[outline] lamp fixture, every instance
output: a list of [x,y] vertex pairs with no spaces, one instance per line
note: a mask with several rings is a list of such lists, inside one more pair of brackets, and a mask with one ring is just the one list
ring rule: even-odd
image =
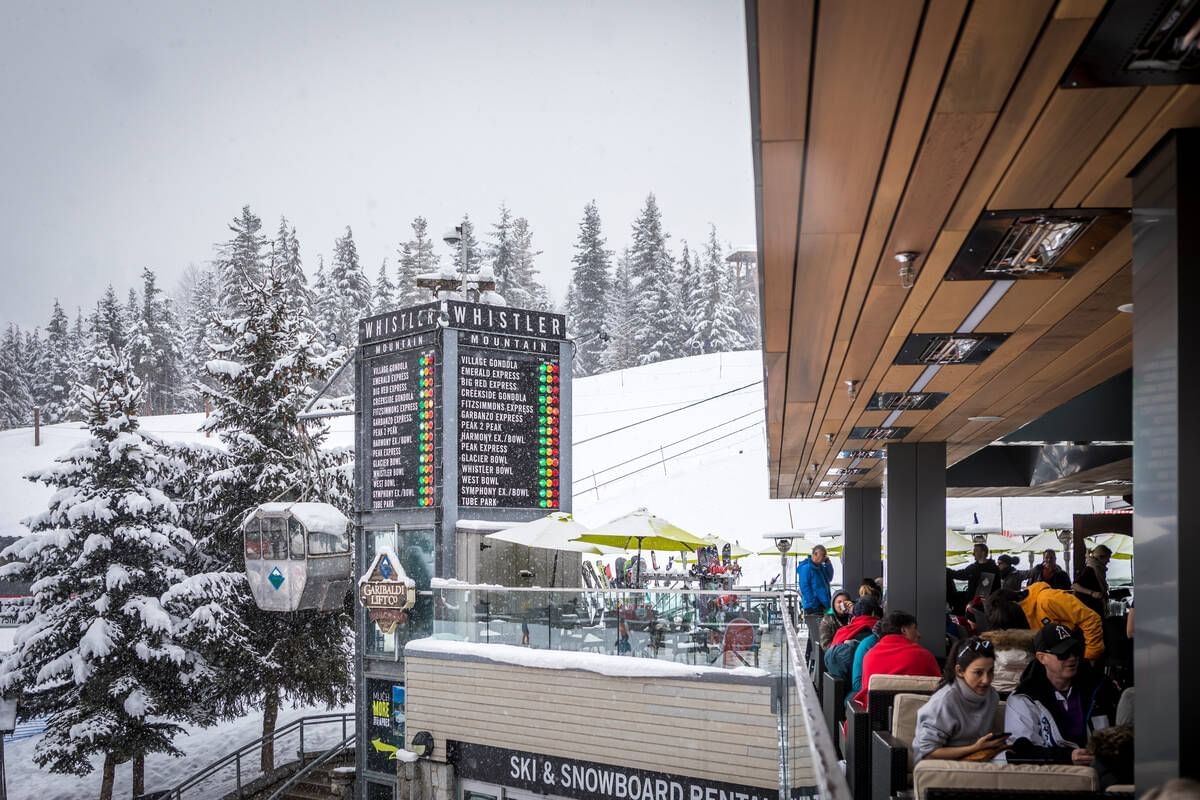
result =
[[979,415],[975,416],[969,416],[967,421],[974,422],[989,422],[987,423],[1003,421],[1005,418],[1004,416],[990,415]]
[[1134,310],[1134,305],[1131,301],[1131,303],[1125,303],[1118,306],[1117,309],[1120,313],[1132,314]]
[[919,254],[911,251],[906,251],[895,254],[894,258],[899,264],[899,276],[901,288],[910,289],[914,286],[916,273],[914,263]]
[[847,393],[849,401],[854,401],[858,394],[858,390],[859,380],[846,380],[845,383],[847,387]]
[[833,443],[834,437],[834,433],[827,433],[823,436],[825,436],[825,442],[830,445]]

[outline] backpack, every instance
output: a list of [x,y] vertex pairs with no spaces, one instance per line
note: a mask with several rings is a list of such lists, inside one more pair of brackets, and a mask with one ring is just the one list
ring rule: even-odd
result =
[[860,642],[872,633],[870,627],[860,631],[853,637],[830,648],[825,654],[825,669],[835,679],[847,680],[851,679],[854,655]]

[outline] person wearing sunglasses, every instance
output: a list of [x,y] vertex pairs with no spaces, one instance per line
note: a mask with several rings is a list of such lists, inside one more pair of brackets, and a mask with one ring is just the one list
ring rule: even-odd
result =
[[1035,660],[1029,664],[1016,690],[1007,700],[1005,710],[1005,729],[1009,732],[1012,748],[1006,760],[1013,763],[1032,762],[1092,765],[1093,757],[1085,747],[1091,733],[1109,726],[1114,717],[1116,699],[1113,687],[1083,659],[1084,643],[1073,631],[1059,624],[1049,623],[1038,630],[1034,640]]
[[913,764],[925,758],[959,760],[970,757],[988,760],[1004,749],[1007,735],[994,729],[999,696],[992,685],[994,672],[994,648],[989,640],[974,637],[957,642],[947,658],[940,686],[918,713],[913,744]]

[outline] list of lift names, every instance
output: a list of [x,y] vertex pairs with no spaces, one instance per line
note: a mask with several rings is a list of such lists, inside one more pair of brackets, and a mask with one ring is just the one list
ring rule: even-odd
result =
[[490,506],[524,508],[538,508],[539,465],[538,460],[539,420],[537,400],[540,364],[558,360],[528,354],[459,346],[459,503],[463,506]]
[[384,509],[417,506],[419,502],[419,422],[422,406],[419,384],[421,351],[413,349],[367,360],[367,377],[370,393],[369,444],[371,509]]

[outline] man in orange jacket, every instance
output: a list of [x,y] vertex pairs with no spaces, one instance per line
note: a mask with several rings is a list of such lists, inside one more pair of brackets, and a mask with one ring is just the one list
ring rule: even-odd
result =
[[1051,588],[1048,583],[1039,582],[1030,585],[1024,598],[1018,601],[1032,630],[1039,631],[1047,622],[1069,628],[1078,628],[1083,634],[1085,646],[1084,658],[1093,662],[1103,656],[1105,650],[1102,620],[1099,615],[1085,605],[1070,592]]

